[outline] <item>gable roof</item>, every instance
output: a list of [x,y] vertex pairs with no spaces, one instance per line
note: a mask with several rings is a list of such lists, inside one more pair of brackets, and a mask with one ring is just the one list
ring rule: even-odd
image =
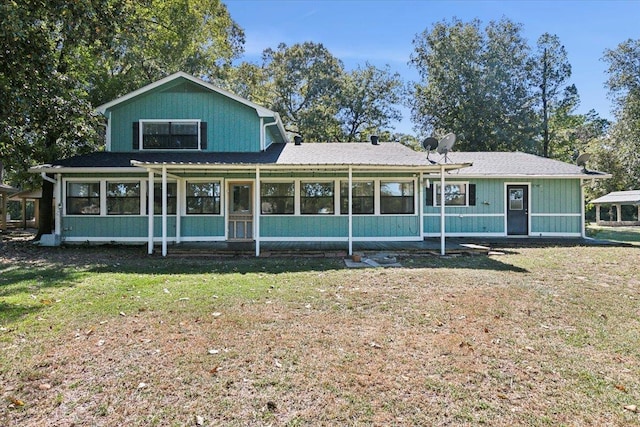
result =
[[577,165],[522,152],[449,152],[447,158],[453,163],[473,163],[471,167],[459,170],[455,173],[468,177],[547,177],[588,178],[607,178],[611,175],[602,172],[594,171],[586,171],[581,167]]
[[283,138],[286,142],[286,132],[278,113],[268,109],[230,92],[184,72],[177,72],[166,77],[120,97],[97,107],[96,110],[102,114],[106,114],[107,110],[113,107],[154,90],[175,81],[179,79],[183,79],[208,90],[234,100],[255,110],[259,118],[273,118]]
[[599,198],[593,200],[589,203],[598,204],[615,204],[636,205],[640,205],[640,190],[630,190],[628,191],[615,191],[608,194]]

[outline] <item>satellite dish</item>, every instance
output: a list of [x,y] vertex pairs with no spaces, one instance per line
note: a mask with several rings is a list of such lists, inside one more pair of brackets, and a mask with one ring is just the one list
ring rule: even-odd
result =
[[431,164],[435,164],[436,162],[430,159],[429,158],[429,152],[437,148],[438,144],[438,140],[436,138],[432,137],[427,137],[429,138],[424,139],[421,144],[423,148],[427,151],[427,159]]
[[436,138],[432,137],[428,137],[421,142],[422,146],[425,150],[430,151],[436,149],[438,145],[438,141]]
[[448,159],[447,155],[455,143],[456,137],[454,133],[449,133],[442,138],[439,142],[437,148],[437,152],[442,155],[444,155],[445,163]]
[[576,164],[583,167],[583,171],[584,173],[588,173],[588,171],[586,167],[586,163],[589,161],[591,154],[589,153],[584,153],[580,155],[579,155],[576,160]]

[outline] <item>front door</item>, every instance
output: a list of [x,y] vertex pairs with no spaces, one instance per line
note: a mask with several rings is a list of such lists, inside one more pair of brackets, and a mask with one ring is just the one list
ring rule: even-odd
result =
[[228,240],[233,241],[248,241],[253,240],[253,187],[252,183],[243,182],[241,183],[228,183],[229,196],[228,217]]
[[507,185],[507,235],[528,235],[528,185]]

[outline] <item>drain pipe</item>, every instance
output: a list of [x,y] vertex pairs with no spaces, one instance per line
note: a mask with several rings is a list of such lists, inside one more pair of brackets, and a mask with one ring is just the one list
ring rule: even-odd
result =
[[48,176],[45,172],[41,172],[41,175],[42,179],[54,184],[54,185],[58,183],[58,181]]

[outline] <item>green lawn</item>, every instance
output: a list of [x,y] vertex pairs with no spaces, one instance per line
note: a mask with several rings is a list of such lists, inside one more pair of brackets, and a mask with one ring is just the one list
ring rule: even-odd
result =
[[625,243],[636,245],[640,245],[640,226],[627,226],[621,227],[599,226],[595,224],[589,224],[587,228],[587,236],[603,240],[608,240],[616,242]]
[[493,426],[638,425],[640,398],[640,279],[637,274],[640,247],[572,246],[564,247],[505,249],[501,255],[399,257],[403,268],[375,269],[346,269],[341,259],[295,258],[211,258],[191,259],[148,257],[141,248],[77,248],[25,249],[24,253],[0,258],[0,377],[3,399],[0,403],[0,425],[40,426],[55,425],[137,426],[230,425],[489,425]]

